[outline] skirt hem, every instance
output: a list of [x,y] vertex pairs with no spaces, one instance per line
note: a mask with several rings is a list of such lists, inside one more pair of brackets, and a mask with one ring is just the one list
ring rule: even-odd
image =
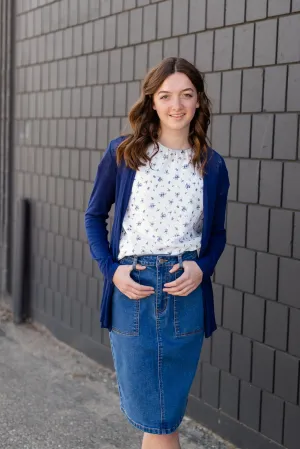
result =
[[142,425],[142,424],[137,423],[128,416],[125,410],[121,405],[120,408],[122,412],[130,423],[131,424],[136,428],[146,433],[163,435],[164,434],[170,434],[175,432],[176,430],[180,425],[183,419],[184,415],[181,417],[177,424],[173,426],[170,428],[154,428]]

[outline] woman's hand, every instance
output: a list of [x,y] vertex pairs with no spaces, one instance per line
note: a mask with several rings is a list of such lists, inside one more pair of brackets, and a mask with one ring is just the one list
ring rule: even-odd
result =
[[[133,280],[130,276],[130,272],[132,271],[132,265],[120,265],[115,272],[113,278],[113,282],[116,287],[125,295],[129,298],[135,300],[147,297],[154,293],[154,288],[149,286],[145,286],[141,285]],[[139,264],[137,264],[135,269],[142,270],[146,269],[146,267]]]
[[[184,271],[182,275],[174,281],[164,284],[163,291],[171,295],[178,296],[187,296],[193,291],[201,284],[203,277],[203,273],[195,261],[184,261],[183,263]],[[179,264],[175,264],[170,271],[171,274],[179,270]]]

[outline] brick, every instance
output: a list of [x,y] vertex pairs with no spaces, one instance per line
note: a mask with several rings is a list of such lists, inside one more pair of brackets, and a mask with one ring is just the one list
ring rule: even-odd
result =
[[288,307],[281,304],[271,302],[267,301],[266,313],[265,332],[265,343],[276,348],[285,351],[287,346],[288,319]]
[[251,69],[249,70],[244,70],[243,75],[243,81],[242,104],[242,112],[260,112],[262,109],[262,101],[263,79],[263,69]]
[[236,115],[232,117],[231,138],[231,156],[245,158],[249,157],[250,149],[250,137],[251,119],[251,115]]
[[299,62],[300,56],[300,15],[292,15],[288,16],[279,18],[279,27],[278,48],[277,61],[278,63],[293,62]]
[[299,373],[299,361],[298,359],[283,352],[277,351],[276,355],[275,368],[275,385],[274,383],[275,394],[280,397],[281,397],[287,401],[297,404],[298,379]]
[[94,86],[92,90],[92,116],[100,117],[102,113],[102,90],[103,90],[102,86]]
[[120,128],[121,124],[120,119],[115,117],[116,118],[110,118],[109,121],[109,140],[115,139],[116,138],[120,136],[121,130]]
[[240,246],[245,246],[246,230],[246,220],[247,210],[246,205],[237,203],[228,203],[227,224],[226,229],[227,227],[227,242],[230,244]]
[[282,163],[274,161],[262,161],[261,165],[260,184],[260,196],[259,200],[260,204],[263,204],[271,206],[280,206],[281,202],[281,190],[282,168]]
[[98,119],[97,126],[97,148],[102,150],[106,149],[106,148],[108,144],[108,120],[106,119],[100,118],[102,119]]
[[100,4],[98,0],[90,0],[89,14],[89,20],[97,19],[99,17],[100,13]]
[[76,89],[72,89],[72,103],[71,114],[69,114],[73,117],[79,117],[81,112],[81,89],[79,88],[74,88]]
[[89,85],[93,84],[97,84],[97,69],[98,61],[97,56],[96,54],[92,54],[87,57],[87,63],[88,69],[87,67],[88,72],[87,76],[88,76],[87,82]]
[[221,103],[222,107],[222,113],[235,113],[240,112],[241,88],[241,71],[237,71],[223,72],[222,93]]
[[189,12],[189,33],[191,33],[204,30],[205,28],[206,8],[206,4],[205,0],[192,0],[190,1]]
[[70,87],[75,87],[76,85],[76,60],[75,58],[73,59],[68,59],[67,62],[67,72],[68,76],[67,81],[67,86]]
[[112,16],[105,19],[105,36],[104,43],[105,49],[111,49],[115,47],[116,43],[116,16]]
[[84,119],[77,119],[76,122],[76,147],[81,148],[85,148],[86,144],[86,120]]
[[67,146],[70,147],[74,147],[75,145],[75,135],[76,129],[75,124],[76,124],[75,120],[73,120],[69,119],[68,121],[67,119]]
[[226,70],[231,69],[232,63],[233,39],[233,28],[224,28],[226,29],[215,30],[215,37],[214,60],[214,70]]
[[262,342],[264,337],[264,325],[265,307],[265,303],[264,299],[258,297],[253,295],[245,294],[244,301],[244,307],[243,311],[244,315],[243,320],[243,334],[248,337],[255,340]]
[[238,334],[233,333],[232,338],[232,358],[231,373],[241,379],[248,381],[250,381],[251,363],[251,342],[249,339],[242,336]]
[[100,4],[100,13],[102,17],[107,16],[111,14],[111,1],[102,1]]
[[130,11],[130,32],[129,30],[130,36],[129,41],[131,45],[134,44],[140,43],[142,40],[142,9],[138,9]]
[[138,5],[137,3],[138,8],[140,6],[145,6],[149,4],[150,2],[150,0],[137,0]]
[[155,40],[156,36],[156,12],[157,8],[156,5],[150,5],[146,7],[145,6],[143,13],[143,41],[148,41]]
[[83,51],[83,26],[81,25],[74,27],[73,32],[73,46],[72,55],[75,56],[81,55]]
[[236,248],[235,278],[235,288],[242,291],[250,293],[254,293],[254,286],[255,264],[255,252],[247,249],[241,248]]
[[60,147],[64,147],[66,143],[66,120],[59,120],[58,123],[58,146]]
[[217,367],[228,372],[229,372],[230,368],[231,341],[231,332],[225,329],[220,328],[213,334],[212,343],[212,364]]
[[136,7],[136,0],[124,0],[124,9],[131,9]]
[[227,245],[216,267],[215,274],[215,281],[218,283],[229,286],[233,286],[233,280],[234,258],[234,247],[232,246]]
[[122,59],[121,57],[122,63],[122,68],[121,73],[122,81],[129,81],[133,79],[133,75],[134,57],[134,49],[129,47],[130,48],[126,48],[122,49]]
[[120,82],[121,78],[121,51],[122,50],[118,49],[110,52],[110,58],[109,77],[110,83],[115,83]]
[[223,0],[210,0],[212,1],[207,2],[207,28],[213,28],[222,27],[224,24],[224,19],[225,1]]
[[113,116],[114,96],[114,86],[112,85],[105,85],[103,89],[103,112],[104,116]]
[[126,83],[122,83],[124,84],[120,84],[116,85],[115,90],[115,115],[120,116],[125,116],[126,114]]
[[207,94],[209,98],[212,103],[212,109],[213,113],[219,113],[220,111],[220,107],[221,85],[221,73],[210,73],[212,74],[208,74],[205,76],[205,80],[207,87]]
[[268,5],[268,16],[275,16],[283,14],[286,14],[290,12],[290,0],[287,0],[283,2],[280,0],[269,0]]
[[69,177],[69,150],[67,149],[63,149],[61,152],[61,175],[66,178]]
[[293,12],[298,11],[300,11],[300,0],[292,0],[292,10]]
[[123,8],[123,0],[113,0],[112,9],[112,13],[115,14],[121,12]]
[[161,62],[162,58],[162,41],[158,41],[149,44],[149,66],[150,68],[155,66],[156,65]]
[[61,88],[65,88],[67,84],[67,62],[66,60],[62,60],[58,62],[58,87]]
[[224,299],[223,322],[223,327],[224,327],[234,332],[241,333],[242,325],[242,320],[243,298],[243,294],[235,290],[225,287],[224,294]]
[[292,163],[284,163],[284,171],[283,194],[283,207],[293,209],[299,209],[300,201],[300,164]]
[[283,210],[275,209],[271,210],[270,223],[269,246],[269,250],[271,253],[289,257],[291,256],[292,245],[293,219],[293,213],[289,211]]
[[91,53],[93,50],[93,23],[86,23],[83,27],[83,52],[86,53]]
[[180,35],[187,34],[188,32],[188,4],[187,2],[183,2],[180,0],[173,0],[173,18],[172,35]]
[[254,64],[257,66],[268,65],[275,64],[276,56],[276,48],[277,26],[277,22],[274,18],[266,21],[256,23],[255,44],[255,49]]
[[96,119],[91,119],[91,118],[87,120],[87,133],[86,144],[87,148],[91,149],[96,148],[96,135],[97,131],[96,124]]
[[261,251],[267,251],[268,249],[269,218],[269,209],[264,207],[250,205],[248,208],[247,243],[247,247],[251,249],[255,249]]
[[145,76],[147,72],[147,63],[148,53],[147,48],[148,50],[148,45],[146,44],[140,44],[142,45],[137,45],[135,48],[135,64],[134,79],[143,79]]
[[240,388],[240,397],[239,420],[244,424],[253,429],[257,431],[259,430],[260,414],[261,390],[256,387],[252,385],[242,381]]
[[231,121],[229,115],[213,115],[212,120],[212,146],[223,156],[228,156],[229,154],[230,131]]
[[75,208],[78,210],[84,210],[84,183],[81,181],[76,181],[75,184]]
[[233,66],[234,68],[247,67],[252,66],[253,56],[253,44],[254,28],[254,24],[247,24],[239,26],[235,27],[234,49]]
[[256,294],[264,297],[269,299],[276,300],[277,292],[277,284],[278,262],[278,258],[274,255],[259,253],[257,255],[256,280]]
[[237,420],[238,414],[239,390],[239,380],[235,377],[228,373],[221,371],[220,388],[220,408],[223,412]]
[[299,283],[300,261],[285,258],[281,258],[279,268],[279,301],[283,303],[294,307],[299,308],[300,285]]
[[117,18],[117,46],[120,47],[127,46],[129,41],[129,15],[128,11],[118,15]]
[[299,110],[300,98],[300,64],[294,64],[289,66],[288,81],[287,105],[287,110],[290,111],[297,111]]
[[[275,125],[274,148],[274,157],[280,159],[295,159],[297,155],[297,139],[298,117],[296,114],[277,114],[275,120]],[[282,150],[284,147],[284,153]]]
[[202,373],[201,398],[207,403],[216,408],[219,406],[218,402],[219,394],[220,374],[220,370],[217,368],[206,363],[202,363]]
[[238,197],[239,201],[251,203],[257,203],[258,199],[258,190],[259,168],[260,162],[255,160],[240,160],[239,185],[239,193]]
[[[263,107],[265,112],[272,111],[285,111],[286,82],[287,68],[286,66],[276,66],[274,67],[267,67],[265,70],[264,96],[264,105]],[[273,93],[276,92],[276,95]]]
[[99,53],[98,64],[98,82],[99,84],[103,84],[108,83],[109,62],[109,52]]
[[236,201],[237,199],[237,193],[238,173],[238,160],[229,158],[230,159],[226,159],[226,165],[228,170],[230,182],[230,186],[228,196],[228,200],[232,201]]
[[299,443],[299,430],[300,414],[300,410],[299,406],[296,406],[292,404],[286,403],[285,406],[284,432],[284,445],[291,449],[298,449]]
[[262,395],[261,426],[261,432],[269,438],[281,444],[282,438],[282,431],[283,415],[284,405],[282,400],[268,393],[263,391]]
[[179,38],[179,56],[187,60],[193,64],[194,64],[195,52],[195,36],[193,35],[190,35]]
[[197,34],[196,51],[196,67],[202,72],[208,72],[212,71],[213,55],[213,31],[208,31],[201,33]]
[[172,5],[171,0],[167,0],[162,2],[158,4],[157,23],[157,37],[158,39],[170,37],[171,36],[172,20]]
[[[78,274],[76,270],[71,268],[69,271],[68,276],[68,286],[67,290],[68,296],[72,298],[73,299],[75,299],[77,295],[77,290]],[[69,238],[68,240],[71,242],[71,241]]]
[[78,22],[87,22],[89,18],[89,2],[79,2],[78,9]]
[[300,355],[300,347],[299,343],[300,339],[300,310],[295,309],[291,309],[290,315],[289,330],[288,352],[292,355],[294,355],[299,358]]
[[94,22],[94,29],[93,46],[93,50],[94,52],[98,51],[102,51],[104,48],[104,19],[100,19]]
[[245,0],[227,0],[226,4],[225,23],[227,25],[235,24],[244,22],[245,14]]
[[295,213],[293,235],[294,235],[293,244],[293,257],[296,258],[300,259],[300,212],[298,213],[299,212]]

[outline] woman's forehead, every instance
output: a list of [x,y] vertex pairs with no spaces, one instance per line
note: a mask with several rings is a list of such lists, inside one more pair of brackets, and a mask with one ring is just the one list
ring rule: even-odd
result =
[[161,91],[176,92],[180,92],[183,90],[187,89],[191,89],[195,90],[195,88],[190,80],[185,74],[181,73],[175,73],[166,78],[164,82],[162,84],[157,91],[158,94]]

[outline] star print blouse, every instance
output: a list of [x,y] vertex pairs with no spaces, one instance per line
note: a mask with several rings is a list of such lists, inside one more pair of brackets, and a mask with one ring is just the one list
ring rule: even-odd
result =
[[[128,206],[123,222],[119,250],[118,261],[127,255],[165,254],[176,255],[185,251],[200,250],[203,219],[203,179],[191,162],[192,149],[180,150],[171,150],[159,143],[159,150],[148,165],[140,167],[136,173]],[[158,150],[152,145],[147,149],[150,156]]]

